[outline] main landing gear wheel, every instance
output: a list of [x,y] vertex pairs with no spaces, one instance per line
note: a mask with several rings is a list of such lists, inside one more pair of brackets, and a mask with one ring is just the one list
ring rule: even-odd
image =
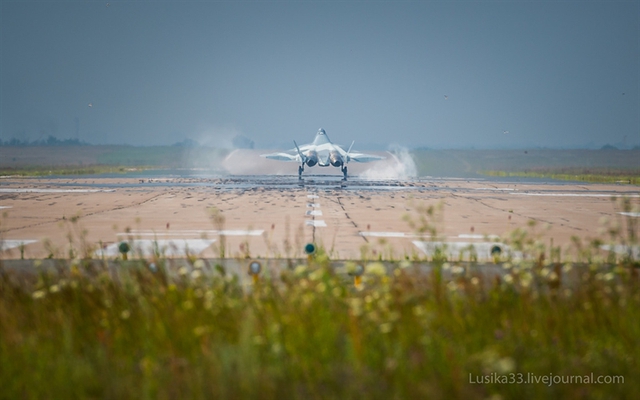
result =
[[346,181],[347,179],[347,167],[345,166],[343,167],[341,168],[343,169],[341,169],[344,175],[344,176],[343,180]]

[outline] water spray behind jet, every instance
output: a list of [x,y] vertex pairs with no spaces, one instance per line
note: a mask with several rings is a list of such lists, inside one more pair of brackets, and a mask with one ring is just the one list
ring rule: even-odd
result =
[[391,145],[388,151],[387,151],[390,157],[388,162],[381,162],[373,165],[361,174],[360,175],[362,178],[375,180],[386,179],[409,179],[417,176],[417,168],[412,156],[407,148],[397,145]]

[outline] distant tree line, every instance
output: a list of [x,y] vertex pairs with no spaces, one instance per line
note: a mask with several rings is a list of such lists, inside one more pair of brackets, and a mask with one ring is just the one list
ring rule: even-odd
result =
[[51,135],[50,135],[45,139],[39,139],[31,141],[27,140],[26,139],[22,140],[15,138],[5,141],[0,140],[0,146],[19,146],[23,147],[28,146],[85,146],[89,144],[80,140],[76,138],[72,139],[59,139]]

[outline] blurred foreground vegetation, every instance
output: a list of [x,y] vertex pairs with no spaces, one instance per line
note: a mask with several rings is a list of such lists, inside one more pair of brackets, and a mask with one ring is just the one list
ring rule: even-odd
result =
[[[119,260],[113,269],[92,258],[59,260],[57,270],[39,268],[39,273],[26,275],[0,264],[0,398],[112,398],[116,399],[231,398],[439,399],[636,398],[640,390],[638,375],[640,324],[640,265],[631,251],[619,254],[602,250],[603,240],[574,238],[573,262],[562,261],[558,248],[546,248],[534,233],[518,228],[507,242],[524,257],[501,263],[502,277],[487,278],[470,264],[451,260],[436,252],[429,260],[365,263],[361,284],[356,284],[357,262],[348,262],[341,272],[333,268],[323,248],[307,262],[277,271],[268,269],[254,278],[229,273],[222,258],[212,262],[192,256],[175,272],[160,253],[149,259]],[[630,217],[607,226],[610,239],[630,249],[638,245],[638,220]],[[417,233],[437,235],[437,207],[421,207],[409,223]],[[617,201],[625,212],[633,209],[630,198]],[[430,269],[421,268],[428,261]]]
[[[430,275],[400,262],[389,276],[380,264],[368,264],[361,289],[354,287],[353,278],[335,273],[322,259],[247,286],[219,265],[214,267],[199,259],[172,277],[161,263],[151,265],[143,261],[124,263],[114,276],[106,270],[85,269],[80,262],[67,263],[64,274],[42,273],[33,284],[21,283],[3,270],[0,279],[0,362],[2,398],[154,398],[447,398],[482,399],[497,395],[503,398],[635,398],[640,388],[637,376],[640,348],[636,342],[640,334],[640,290],[637,267],[622,264],[604,269],[586,265],[557,267],[581,269],[580,284],[571,288],[558,280],[558,268],[532,264],[509,265],[510,273],[494,283],[466,275],[462,266],[452,278],[444,279],[441,271],[449,264],[438,264]],[[547,376],[616,379],[615,383],[517,383],[535,377]]]

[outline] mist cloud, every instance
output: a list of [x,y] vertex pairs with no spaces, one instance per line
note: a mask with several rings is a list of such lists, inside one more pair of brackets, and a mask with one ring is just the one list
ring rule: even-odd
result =
[[360,177],[367,179],[406,179],[418,176],[417,175],[417,167],[408,149],[398,145],[391,145],[388,154],[389,158],[385,161],[374,163],[371,167],[360,174]]

